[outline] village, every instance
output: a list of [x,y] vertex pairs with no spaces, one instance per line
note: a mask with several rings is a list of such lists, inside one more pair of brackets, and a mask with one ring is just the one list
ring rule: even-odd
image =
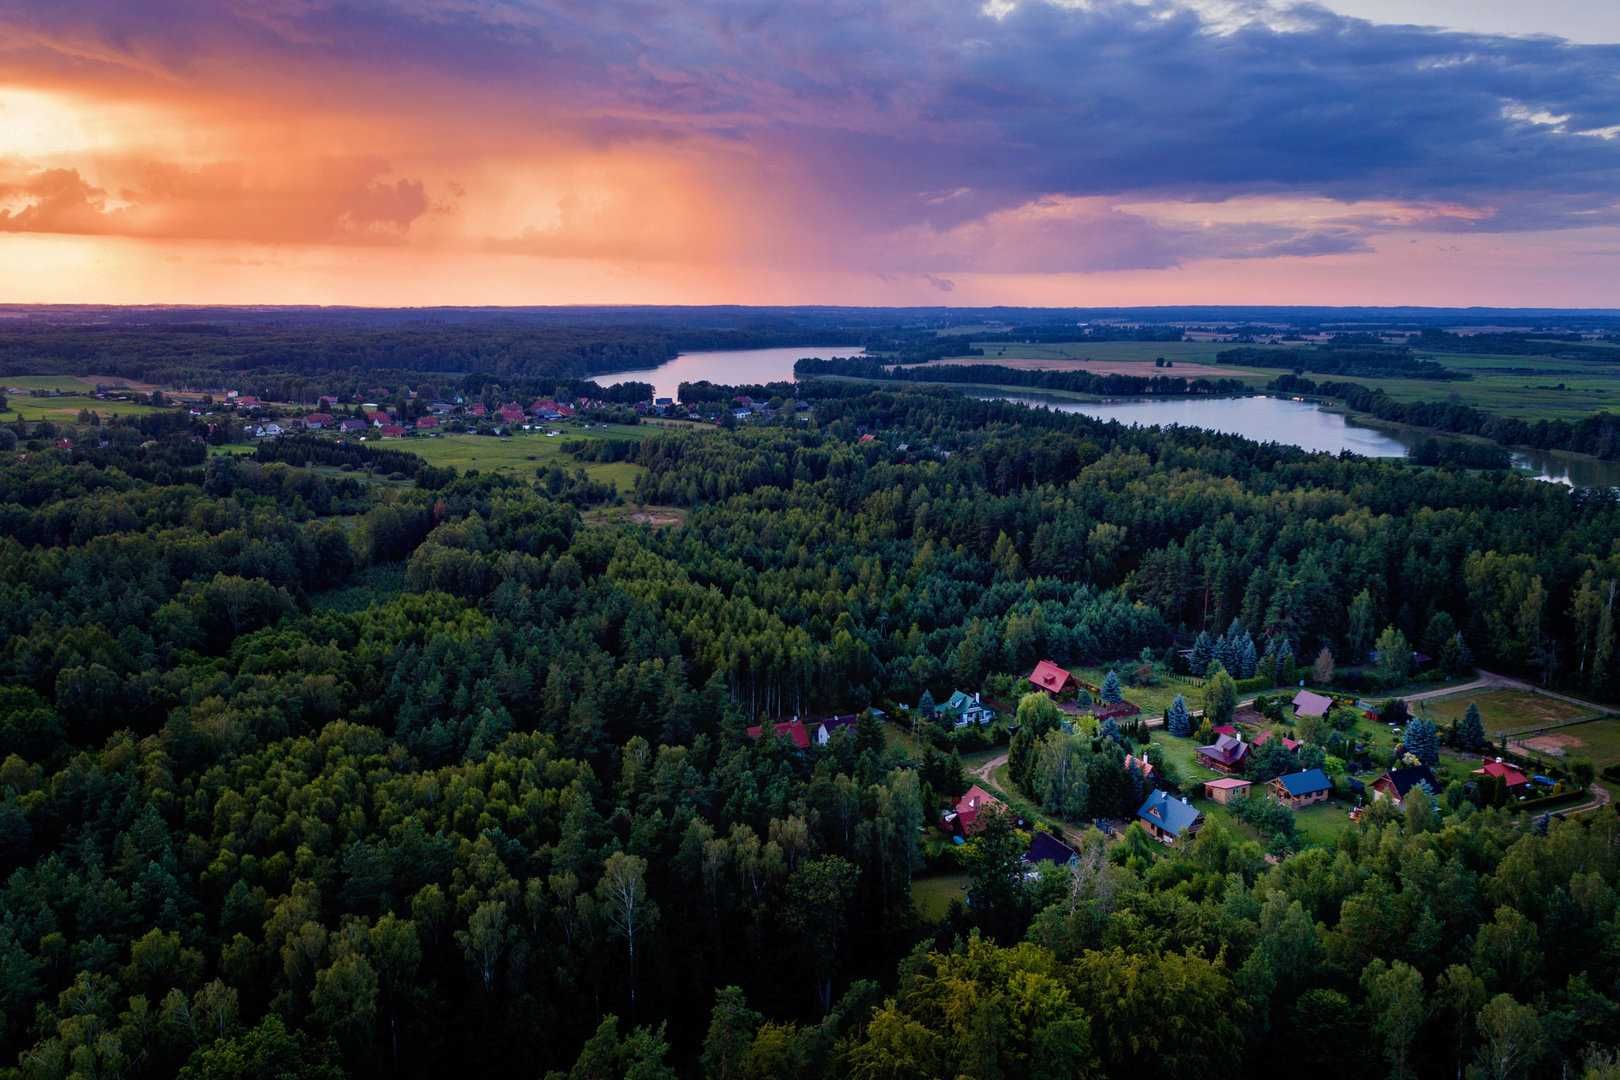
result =
[[[799,751],[823,750],[864,723],[884,726],[888,745],[923,746],[922,729],[939,745],[990,746],[958,755],[964,770],[962,791],[941,794],[938,813],[921,840],[928,869],[915,882],[920,911],[939,915],[942,901],[966,898],[967,878],[960,871],[960,853],[998,817],[1017,830],[1026,879],[1035,880],[1044,865],[1063,869],[1077,863],[1089,830],[1113,843],[1128,843],[1133,831],[1165,847],[1193,842],[1210,821],[1264,844],[1270,863],[1313,846],[1329,845],[1375,806],[1404,815],[1410,802],[1421,799],[1423,812],[1439,816],[1467,802],[1533,812],[1537,829],[1588,799],[1589,765],[1551,763],[1504,737],[1496,746],[1482,738],[1470,748],[1461,723],[1443,731],[1411,710],[1462,699],[1474,683],[1440,687],[1378,702],[1300,687],[1241,699],[1218,724],[1178,694],[1154,717],[1128,697],[1114,667],[1095,682],[1048,659],[1038,662],[1005,699],[959,689],[937,704],[927,693],[916,705],[779,721],[769,726],[771,736]],[[1121,769],[1138,787],[1129,814],[1077,821],[1042,807],[1039,793],[1022,790],[1010,774],[1008,740],[1017,742],[1017,717],[1031,697],[1054,708],[1064,734],[1090,736],[1094,745],[1110,747]],[[1171,689],[1191,690],[1199,681],[1179,677],[1145,695],[1158,699]],[[751,739],[765,738],[764,724],[748,728]],[[1486,688],[1485,701],[1505,691]]]

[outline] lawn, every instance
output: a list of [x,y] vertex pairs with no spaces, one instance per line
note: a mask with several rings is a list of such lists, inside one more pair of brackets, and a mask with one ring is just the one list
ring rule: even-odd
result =
[[377,444],[381,448],[413,453],[434,465],[453,467],[461,471],[508,472],[533,476],[537,470],[555,464],[571,470],[578,465],[593,479],[613,483],[620,492],[631,492],[641,467],[627,462],[582,463],[561,451],[562,443],[573,439],[642,438],[650,433],[644,427],[628,425],[601,425],[587,428],[560,423],[555,429],[561,433],[553,438],[537,432],[501,437],[461,434],[393,440]]
[[[1200,683],[1184,675],[1158,673],[1157,685],[1140,687],[1131,686],[1124,680],[1124,674],[1137,666],[1137,660],[1119,661],[1118,668],[1121,672],[1121,686],[1125,699],[1141,707],[1143,718],[1158,718],[1167,710],[1177,694],[1183,695],[1190,709],[1200,709],[1202,704],[1202,688]],[[1108,670],[1106,666],[1090,667],[1070,667],[1070,671],[1080,680],[1100,686]]]
[[945,916],[953,899],[965,900],[970,879],[964,873],[914,878],[912,885],[912,898],[919,917],[927,921],[937,921]]
[[1591,715],[1591,711],[1575,704],[1527,690],[1497,689],[1476,693],[1467,693],[1411,703],[1413,711],[1443,726],[1460,721],[1470,704],[1478,704],[1487,734],[1491,736],[1541,728],[1574,720]]

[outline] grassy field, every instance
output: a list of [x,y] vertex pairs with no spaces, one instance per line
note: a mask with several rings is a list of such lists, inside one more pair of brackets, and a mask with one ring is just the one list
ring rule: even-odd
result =
[[1523,742],[1514,743],[1514,749],[1548,763],[1563,762],[1575,757],[1591,760],[1598,769],[1620,764],[1620,718],[1612,715],[1552,731]]
[[462,471],[509,472],[533,476],[537,470],[555,464],[570,470],[579,465],[594,479],[613,483],[622,492],[632,491],[640,467],[626,462],[581,463],[560,449],[565,440],[585,438],[640,438],[649,433],[641,427],[628,425],[606,425],[588,428],[559,426],[560,435],[552,438],[540,433],[524,433],[503,438],[465,434],[443,435],[436,438],[415,438],[378,443],[378,447],[412,453],[437,466],[450,466]]
[[[56,423],[74,423],[82,410],[90,410],[106,420],[115,416],[131,416],[170,411],[166,408],[128,402],[99,401],[92,395],[70,395],[46,398],[37,398],[7,394],[8,411],[0,412],[0,421],[8,421],[20,418],[29,422],[47,420]],[[15,385],[15,379],[0,379],[0,384]]]
[[1442,726],[1460,721],[1470,703],[1478,705],[1487,733],[1492,736],[1534,729],[1565,722],[1591,715],[1591,711],[1575,704],[1529,691],[1512,689],[1499,689],[1478,693],[1468,693],[1417,702],[1411,708]]
[[[1620,411],[1620,355],[1612,362],[1562,360],[1549,357],[1500,356],[1465,356],[1437,353],[1417,354],[1473,376],[1468,381],[1439,383],[1431,380],[1350,378],[1345,380],[1379,388],[1398,401],[1450,401],[1525,420],[1552,419],[1577,420],[1597,411]],[[1535,368],[1535,374],[1525,374],[1527,368]]]
[[14,375],[0,377],[0,389],[11,388],[69,391],[81,391],[88,394],[94,390],[94,384],[74,376],[62,375]]
[[919,916],[926,921],[937,921],[945,916],[953,899],[965,900],[969,881],[966,874],[953,874],[917,878],[912,881],[912,899]]

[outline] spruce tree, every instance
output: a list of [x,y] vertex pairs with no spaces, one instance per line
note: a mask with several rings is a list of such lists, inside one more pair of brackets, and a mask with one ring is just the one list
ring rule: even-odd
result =
[[1192,724],[1189,710],[1183,696],[1178,694],[1174,699],[1169,709],[1167,717],[1167,729],[1171,735],[1179,737],[1186,737],[1191,734]]
[[1207,631],[1201,631],[1197,637],[1191,652],[1189,666],[1191,673],[1197,676],[1203,676],[1213,658],[1214,644]]
[[1111,669],[1106,673],[1100,689],[1100,697],[1105,704],[1117,704],[1123,700],[1123,696],[1119,678],[1116,672]]
[[1470,702],[1458,727],[1458,741],[1463,748],[1473,751],[1481,749],[1485,744],[1485,730],[1480,712],[1476,704]]
[[1439,743],[1436,728],[1432,722],[1421,717],[1414,717],[1409,721],[1405,730],[1404,741],[1405,750],[1426,765],[1433,766],[1439,763]]

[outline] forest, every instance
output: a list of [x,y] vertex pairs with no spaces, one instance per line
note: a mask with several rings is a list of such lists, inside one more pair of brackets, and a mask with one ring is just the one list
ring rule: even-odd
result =
[[[1072,866],[1025,872],[1026,833],[998,814],[960,852],[970,900],[930,919],[911,900],[925,831],[970,779],[944,736],[897,739],[908,703],[1023,675],[1041,657],[1086,664],[1174,650],[1235,623],[1275,655],[1354,654],[1386,625],[1434,656],[1463,642],[1479,665],[1606,701],[1619,700],[1620,502],[1498,471],[1319,455],[1192,429],[1147,431],[896,382],[803,382],[811,412],[733,429],[653,429],[598,451],[638,467],[634,502],[681,509],[681,524],[660,529],[591,517],[597,486],[402,465],[390,454],[286,442],[245,457],[211,452],[200,426],[177,414],[108,422],[63,447],[43,425],[7,424],[0,457],[0,995],[5,1077],[428,1077],[456,1070],[565,1078],[759,1078],[1445,1076],[1611,1080],[1620,1075],[1620,856],[1613,811],[1535,827],[1525,814],[1470,804],[1375,806],[1335,844],[1270,861],[1261,845],[1215,823],[1175,847],[1089,829]],[[841,711],[864,717],[824,746],[748,736],[749,724]],[[1125,750],[1106,732],[1081,749],[1109,776]]]

